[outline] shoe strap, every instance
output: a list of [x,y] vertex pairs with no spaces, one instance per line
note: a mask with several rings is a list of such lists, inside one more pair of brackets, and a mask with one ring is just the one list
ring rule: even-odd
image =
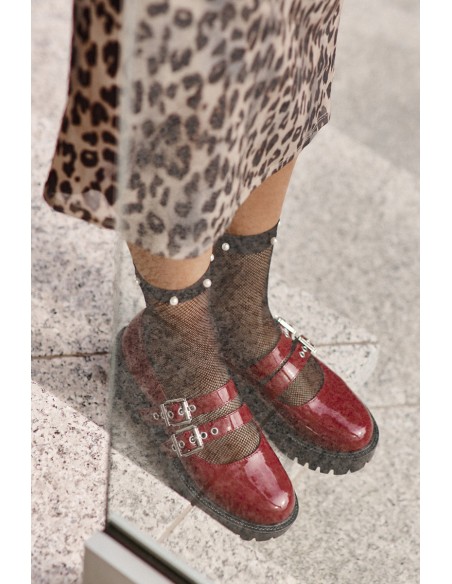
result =
[[271,379],[261,386],[260,390],[269,400],[277,400],[288,387],[291,382],[295,379],[306,364],[312,352],[298,340],[293,351],[289,358]]
[[194,424],[175,430],[171,435],[169,439],[162,444],[162,450],[167,454],[171,456],[185,457],[190,456],[202,450],[206,444],[214,441],[248,423],[253,420],[253,416],[246,404],[243,404],[240,408],[223,417],[201,424],[198,426]]
[[215,411],[238,396],[238,392],[234,380],[231,378],[225,385],[207,394],[192,398],[184,398],[184,397],[167,400],[158,405],[140,409],[139,412],[144,421],[168,427],[179,426],[193,422],[193,418]]
[[294,342],[289,332],[282,328],[281,334],[277,344],[273,350],[257,362],[250,366],[245,374],[256,381],[261,382],[270,377],[288,358],[291,352]]
[[294,327],[281,318],[279,317],[275,319],[281,328],[281,335],[276,347],[259,361],[250,367],[245,374],[252,379],[261,383],[261,391],[269,400],[275,400],[283,393],[304,367],[312,353],[316,351],[315,347],[311,344],[309,340],[298,334]]

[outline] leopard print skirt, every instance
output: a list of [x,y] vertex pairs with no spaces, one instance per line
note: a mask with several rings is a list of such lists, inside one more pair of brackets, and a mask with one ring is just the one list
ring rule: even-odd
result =
[[126,240],[157,254],[178,259],[195,257],[207,249],[227,228],[237,210],[254,188],[293,159],[329,119],[331,91],[341,0],[162,0],[130,0],[123,5],[121,0],[74,0],[72,49],[68,98],[49,175],[43,196],[54,209],[100,226],[118,229]]

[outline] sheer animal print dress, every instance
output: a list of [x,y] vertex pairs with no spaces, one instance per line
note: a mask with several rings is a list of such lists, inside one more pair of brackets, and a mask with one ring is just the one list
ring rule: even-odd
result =
[[181,259],[199,255],[223,234],[239,206],[260,183],[292,160],[329,120],[331,92],[340,9],[340,0],[244,0],[237,2],[222,0],[136,0],[124,3],[119,0],[74,0],[72,49],[68,97],[43,197],[54,209],[103,227],[119,229],[125,239],[161,256]]

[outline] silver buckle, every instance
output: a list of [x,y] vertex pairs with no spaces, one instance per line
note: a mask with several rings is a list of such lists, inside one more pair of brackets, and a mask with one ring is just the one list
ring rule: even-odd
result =
[[291,335],[294,341],[297,336],[297,331],[288,323],[282,318],[280,317],[276,317],[277,322],[285,328]]
[[[179,457],[186,457],[190,456],[203,449],[204,445],[202,437],[200,432],[197,426],[192,425],[187,427],[181,428],[175,431],[171,436],[172,445],[172,449],[176,452]],[[185,453],[182,452],[182,450],[185,446],[185,444],[180,446],[177,436],[182,433],[186,432],[191,430],[191,435],[198,446],[195,448]]]
[[309,349],[311,353],[315,354],[317,350],[314,345],[311,344],[309,340],[298,334],[295,328],[293,327],[283,319],[281,317],[277,317],[276,320],[281,325],[290,333],[293,340],[297,340],[304,346],[304,350],[299,353],[303,358],[305,355],[305,349],[306,350]]
[[300,357],[304,357],[306,353],[306,350],[309,349],[313,355],[318,350],[310,343],[309,339],[306,339],[300,335],[296,337],[299,342],[303,345],[304,349],[300,353]]
[[[187,400],[184,398],[179,398],[175,399],[167,400],[160,405],[161,416],[165,423],[168,427],[173,426],[178,426],[186,423],[191,421],[192,417],[190,409]],[[166,408],[168,404],[180,404],[179,411],[181,408],[184,418],[181,422],[173,422],[171,421],[174,415],[172,411],[168,411]]]

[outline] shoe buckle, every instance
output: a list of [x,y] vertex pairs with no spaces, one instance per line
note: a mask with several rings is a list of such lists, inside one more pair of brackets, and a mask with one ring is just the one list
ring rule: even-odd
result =
[[309,350],[314,354],[317,350],[314,345],[310,343],[309,339],[304,338],[303,336],[298,334],[295,328],[288,323],[282,317],[277,317],[276,320],[285,330],[286,336],[289,336],[289,332],[293,340],[297,340],[302,344],[303,348],[300,352],[300,356],[303,357],[306,355],[306,351]]
[[[161,417],[165,423],[167,427],[174,426],[178,426],[186,423],[192,421],[192,416],[187,400],[184,398],[177,398],[173,399],[167,400],[160,405]],[[173,422],[174,414],[172,410],[168,410],[167,407],[172,404],[180,404],[179,411],[179,415],[183,415],[184,419],[177,422]]]
[[303,357],[305,356],[307,350],[311,350],[309,351],[313,354],[315,354],[317,350],[315,346],[310,343],[309,339],[304,338],[303,336],[299,335],[298,337],[297,335],[297,340],[301,343],[302,347],[303,347],[301,352],[300,350],[300,356]]
[[[176,453],[178,457],[187,457],[192,455],[198,452],[204,448],[203,439],[199,430],[196,425],[192,425],[187,427],[177,429],[171,436],[172,446],[172,450]],[[190,444],[196,443],[197,447],[192,449],[187,452],[183,452],[185,445],[184,441],[178,441],[178,435],[187,432],[191,432],[189,439]]]
[[286,321],[282,318],[280,317],[276,317],[276,321],[286,330],[284,332],[285,336],[289,336],[289,332],[291,336],[294,341],[297,336],[297,332],[294,327],[293,327]]

